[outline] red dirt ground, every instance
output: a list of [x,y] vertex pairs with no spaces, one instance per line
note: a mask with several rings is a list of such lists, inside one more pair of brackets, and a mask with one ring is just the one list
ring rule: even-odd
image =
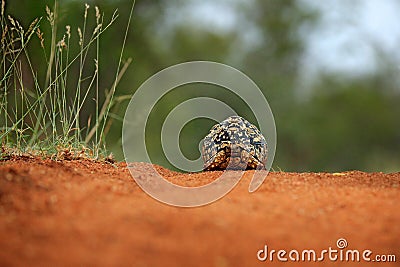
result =
[[[336,242],[339,238],[345,238],[348,243],[347,249],[372,250],[371,260],[378,254],[396,256],[396,262],[379,263],[379,266],[400,266],[400,174],[366,173],[356,171],[341,173],[293,173],[271,172],[259,190],[251,194],[247,191],[251,176],[251,170],[228,195],[213,204],[197,208],[178,208],[163,204],[146,195],[134,181],[123,163],[116,165],[87,161],[54,161],[25,158],[12,160],[0,163],[0,266],[240,266],[318,266],[322,265],[335,266],[374,266],[377,262],[332,262],[326,254],[324,261],[319,263],[299,262],[279,262],[275,254],[272,262],[268,259],[264,262],[257,260],[257,252],[267,244],[269,250],[297,250],[314,249],[318,254],[325,249],[337,249]],[[183,185],[205,184],[219,176],[219,171],[195,174],[179,174],[160,168],[164,176],[171,181]]]

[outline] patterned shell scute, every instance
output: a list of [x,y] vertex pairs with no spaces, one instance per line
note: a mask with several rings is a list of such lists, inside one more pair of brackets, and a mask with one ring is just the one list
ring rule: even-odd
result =
[[234,170],[257,169],[265,169],[265,165],[267,160],[267,156],[268,152],[266,140],[259,130],[249,122],[240,116],[231,116],[220,123],[213,126],[208,135],[204,138],[202,148],[202,156],[204,163],[204,170],[221,170],[230,169]]

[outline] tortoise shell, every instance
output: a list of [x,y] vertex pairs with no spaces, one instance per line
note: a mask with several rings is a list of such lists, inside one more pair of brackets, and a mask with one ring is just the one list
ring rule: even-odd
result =
[[233,170],[258,169],[265,169],[265,165],[267,160],[267,156],[268,152],[266,140],[259,130],[252,124],[240,116],[231,116],[220,123],[213,126],[208,135],[204,138],[202,148],[202,158],[204,162],[204,171],[232,169]]

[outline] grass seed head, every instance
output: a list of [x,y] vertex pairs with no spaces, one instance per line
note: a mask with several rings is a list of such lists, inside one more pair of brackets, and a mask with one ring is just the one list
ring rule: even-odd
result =
[[67,46],[65,42],[65,34],[62,39],[57,43],[57,47],[58,47],[60,52],[62,52],[62,49],[67,49]]
[[5,0],[2,0],[1,3],[1,16],[4,16],[5,2]]
[[8,18],[11,24],[15,27],[16,27],[16,24],[13,18],[9,15],[8,14]]
[[2,49],[4,49],[5,45],[6,37],[8,31],[8,27],[6,24],[5,26],[2,33],[1,42]]
[[49,7],[47,5],[46,8],[46,12],[48,16],[47,17],[48,21],[50,22],[51,26],[54,26],[54,13],[52,12],[51,11]]
[[66,25],[66,33],[69,40],[71,35],[70,30],[71,29],[70,25]]
[[102,26],[102,24],[98,24],[94,30],[93,35],[96,35],[97,32],[99,32]]
[[83,44],[83,37],[82,32],[79,26],[78,29],[79,41],[79,45],[82,46]]
[[40,41],[40,44],[43,49],[44,47],[44,43],[43,32],[40,31],[40,27],[39,29],[38,27],[36,33]]
[[27,33],[26,33],[27,35],[33,31],[36,24],[37,24],[38,20],[38,18],[34,19],[36,20],[33,20],[28,29]]
[[100,11],[98,7],[99,6],[95,6],[96,18],[96,23],[99,24],[100,20]]
[[90,6],[86,3],[85,4],[85,8],[84,17],[86,20],[87,16],[87,12]]

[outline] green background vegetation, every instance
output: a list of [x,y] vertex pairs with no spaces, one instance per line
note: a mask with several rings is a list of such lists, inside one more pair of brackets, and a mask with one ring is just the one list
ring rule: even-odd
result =
[[[125,59],[132,58],[132,62],[116,90],[116,96],[132,95],[142,82],[158,71],[177,63],[194,60],[209,60],[228,64],[244,72],[257,83],[268,100],[275,117],[278,141],[276,155],[273,168],[288,171],[340,171],[356,169],[368,171],[400,171],[400,107],[399,64],[378,45],[374,43],[377,67],[374,71],[348,73],[320,70],[310,79],[304,79],[305,32],[321,24],[319,12],[295,0],[275,1],[259,0],[232,4],[237,20],[236,26],[224,31],[188,20],[183,23],[172,23],[175,17],[185,18],[185,13],[194,1],[173,0],[165,1],[137,1],[124,55]],[[251,112],[239,99],[232,95],[228,99],[226,90],[206,85],[191,85],[175,89],[158,104],[151,115],[151,122],[148,133],[148,143],[152,159],[159,164],[170,167],[160,152],[160,126],[168,111],[184,100],[198,96],[208,96],[223,100],[236,109],[239,114],[254,122]],[[130,8],[130,1],[89,1],[89,16],[94,17],[94,6],[98,5],[108,21],[116,8],[120,15],[117,21],[103,36],[101,42],[100,64],[101,98],[113,83]],[[13,0],[7,2],[6,11],[27,27],[34,18],[45,15],[45,6],[53,7],[54,3],[50,1]],[[209,120],[201,119],[189,123],[184,129],[180,137],[183,153],[191,158],[198,156],[198,143],[213,123]],[[77,26],[81,27],[84,5],[82,1],[60,1],[59,6],[59,40],[64,33],[65,25],[70,25],[72,34],[77,35]],[[114,105],[111,111],[113,123],[107,136],[107,146],[119,160],[123,159],[121,144],[122,119],[128,99]],[[47,71],[40,42],[35,35],[29,48],[33,63],[44,68],[37,68],[39,73]],[[84,124],[95,109],[95,104],[89,102],[79,121]],[[257,42],[248,44],[243,37],[247,32],[256,32]],[[44,18],[41,27],[45,39],[51,34]],[[31,86],[27,78],[26,86]],[[72,45],[70,49],[79,48]]]

